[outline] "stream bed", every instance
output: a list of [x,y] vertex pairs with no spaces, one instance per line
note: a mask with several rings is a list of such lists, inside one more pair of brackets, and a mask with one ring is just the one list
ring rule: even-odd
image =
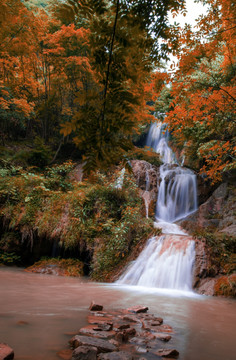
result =
[[[28,273],[21,269],[2,267],[0,271],[0,342],[7,342],[15,350],[15,360],[54,360],[59,359],[57,352],[67,347],[67,343],[72,335],[68,334],[78,331],[81,327],[87,324],[86,317],[89,313],[88,309],[92,299],[104,305],[104,310],[121,309],[136,305],[144,305],[149,307],[149,313],[163,317],[165,323],[172,326],[174,331],[173,337],[168,344],[161,343],[159,347],[176,348],[180,353],[179,360],[232,360],[236,359],[235,341],[236,319],[236,300],[201,296],[188,292],[184,292],[172,290],[141,288],[111,284],[94,283],[85,278],[74,278]],[[140,353],[140,356],[148,359],[148,355]]]

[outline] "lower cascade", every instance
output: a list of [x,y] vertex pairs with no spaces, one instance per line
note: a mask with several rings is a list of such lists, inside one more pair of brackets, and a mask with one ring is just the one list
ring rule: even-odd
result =
[[154,150],[159,153],[163,164],[160,168],[160,182],[157,201],[156,212],[156,221],[153,226],[161,228],[164,235],[150,238],[145,247],[136,260],[132,262],[116,283],[123,284],[150,287],[172,289],[188,291],[192,291],[192,276],[195,257],[195,241],[176,225],[174,222],[187,216],[197,210],[197,194],[196,175],[190,170],[179,166],[177,162],[174,154],[168,144],[169,133],[161,123],[156,123],[151,125],[147,140],[147,145],[153,147]]
[[133,262],[119,280],[118,283],[140,286],[160,288],[179,289],[177,290],[191,291],[192,287],[192,270],[194,259],[194,241],[188,240],[188,236],[172,235],[162,235],[164,236],[150,238],[137,260]]

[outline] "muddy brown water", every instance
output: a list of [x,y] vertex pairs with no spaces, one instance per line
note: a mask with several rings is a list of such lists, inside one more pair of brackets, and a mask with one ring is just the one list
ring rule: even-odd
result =
[[[214,298],[174,292],[165,293],[151,289],[138,289],[134,287],[122,287],[115,285],[97,283],[91,282],[86,279],[73,278],[27,273],[21,269],[7,268],[0,268],[0,342],[7,342],[15,350],[15,360],[58,360],[57,351],[67,348],[67,343],[71,336],[66,333],[78,332],[79,328],[87,324],[86,317],[89,313],[88,308],[92,299],[104,305],[105,310],[110,310],[124,308],[139,304],[148,306],[151,313],[164,318],[164,323],[171,325],[174,329],[175,333],[172,340],[167,344],[160,343],[160,348],[170,348],[175,347],[180,353],[179,360],[234,360],[236,356],[235,336],[236,326],[236,301],[231,299]],[[145,353],[139,356],[149,358]]]

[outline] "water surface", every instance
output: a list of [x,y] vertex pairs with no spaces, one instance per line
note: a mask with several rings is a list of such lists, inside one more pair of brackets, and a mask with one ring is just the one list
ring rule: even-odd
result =
[[105,310],[123,308],[139,304],[149,306],[149,312],[164,318],[164,322],[172,326],[175,331],[173,339],[163,347],[174,347],[180,351],[180,360],[232,360],[236,359],[235,346],[236,314],[236,304],[235,300],[199,296],[189,293],[141,288],[94,283],[84,279],[73,278],[27,273],[22,270],[9,268],[0,268],[0,342],[6,342],[15,350],[15,360],[54,360],[59,359],[56,352],[67,347],[67,343],[71,336],[65,333],[75,332],[81,327],[87,324],[86,319],[90,302],[94,300],[104,305]]

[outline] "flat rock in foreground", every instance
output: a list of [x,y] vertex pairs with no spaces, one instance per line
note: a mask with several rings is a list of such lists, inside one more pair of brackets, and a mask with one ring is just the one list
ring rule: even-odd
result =
[[98,353],[103,352],[110,352],[117,351],[117,347],[109,342],[105,340],[100,339],[87,336],[77,335],[70,340],[71,347],[76,348],[80,346],[89,346],[96,347],[98,351]]

